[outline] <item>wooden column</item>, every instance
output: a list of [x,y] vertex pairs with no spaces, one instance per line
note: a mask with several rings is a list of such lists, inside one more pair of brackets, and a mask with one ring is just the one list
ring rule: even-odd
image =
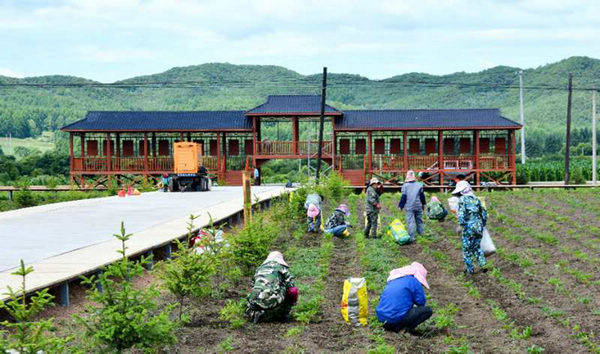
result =
[[69,154],[70,170],[70,177],[72,183],[73,177],[73,161],[74,157],[73,140],[73,133],[71,132],[69,132],[69,150],[70,156]]
[[121,153],[120,134],[121,133],[116,133],[116,170],[119,171],[121,170],[121,166],[120,161]]
[[151,138],[152,151],[152,155],[155,159],[156,155],[156,134],[157,133],[153,132]]
[[189,131],[187,134],[187,141],[190,142],[191,142],[191,134]]
[[515,185],[516,183],[516,147],[515,130],[509,130],[508,132],[510,144],[509,161],[511,172],[511,184]]
[[293,154],[295,155],[299,155],[299,146],[298,142],[299,138],[299,120],[297,116],[292,118],[292,132],[293,150]]
[[107,167],[107,171],[111,171],[112,168],[111,163],[112,156],[111,147],[111,140],[110,133],[107,132],[106,135],[106,155]]
[[480,180],[481,176],[480,169],[480,132],[479,130],[475,130],[473,135],[474,143],[474,163],[475,169],[476,185],[480,185]]
[[407,135],[407,131],[403,131],[403,170],[406,171],[409,169],[408,164],[408,148]]
[[226,169],[227,151],[227,145],[226,134],[224,131],[222,134],[222,152],[223,150],[222,157],[223,162],[222,167],[222,172],[225,173]]
[[444,184],[444,169],[443,148],[443,131],[439,130],[441,131],[438,131],[438,160],[439,180],[439,184],[442,185]]
[[244,225],[251,221],[252,217],[252,210],[251,189],[250,176],[251,172],[246,170],[245,169],[242,173],[243,194],[244,202],[243,214],[244,216]]
[[[221,134],[217,132],[217,171],[220,172],[221,172]],[[219,181],[219,184],[221,184],[221,181]]]
[[372,137],[372,133],[370,130],[368,133],[368,171],[369,179],[372,178]]
[[258,154],[258,145],[256,117],[252,117],[252,124],[253,144],[253,156]]
[[332,133],[332,171],[335,171],[336,167],[337,146],[337,135],[335,130],[333,130]]
[[148,174],[149,170],[148,151],[148,133],[145,132],[144,135],[144,166],[145,174]]
[[178,140],[182,142],[183,140],[184,142],[183,133],[183,132],[180,132],[179,135],[180,139]]
[[80,156],[82,159],[82,167],[83,165],[83,159],[85,156],[85,133],[81,133],[80,136]]

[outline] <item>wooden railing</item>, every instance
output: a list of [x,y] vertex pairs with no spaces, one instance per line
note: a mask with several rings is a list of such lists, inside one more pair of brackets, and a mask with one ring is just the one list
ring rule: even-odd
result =
[[399,171],[404,170],[403,161],[403,155],[391,155],[393,156],[385,155],[373,155],[371,168],[375,171]]
[[415,155],[408,155],[408,164],[407,169],[422,170],[437,169],[438,163],[438,156],[434,155],[421,156]]
[[[316,155],[318,150],[318,141],[298,141],[298,154],[294,153],[294,141],[262,141],[258,143],[259,147],[259,155],[274,156]],[[332,141],[323,141],[322,148],[322,154],[326,156],[331,156],[332,152]]]

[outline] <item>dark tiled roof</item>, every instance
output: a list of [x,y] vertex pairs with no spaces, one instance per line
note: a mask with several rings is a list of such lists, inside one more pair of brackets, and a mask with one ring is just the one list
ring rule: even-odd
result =
[[[265,103],[249,110],[245,113],[250,114],[262,114],[293,113],[309,115],[320,115],[321,95],[270,95]],[[325,105],[325,112],[330,113],[339,113],[338,110],[328,105]]]
[[450,129],[473,128],[520,128],[520,125],[513,121],[501,116],[499,109],[442,109],[420,110],[352,110],[344,111],[343,117],[336,119],[336,128],[341,130],[348,129],[384,130],[385,129],[425,129],[446,128]]
[[251,119],[246,118],[243,111],[92,111],[87,113],[86,118],[61,128],[65,131],[83,130],[88,131],[125,131],[129,130],[140,131],[186,131],[219,130],[252,130]]

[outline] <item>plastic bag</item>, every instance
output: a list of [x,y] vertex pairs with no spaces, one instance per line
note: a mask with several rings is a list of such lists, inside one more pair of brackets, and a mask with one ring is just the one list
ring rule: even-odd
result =
[[485,255],[488,256],[495,253],[496,252],[496,248],[491,238],[489,231],[485,227],[482,234],[482,238],[480,242],[480,246]]
[[452,197],[448,199],[448,203],[450,208],[450,211],[455,214],[458,212],[459,197]]
[[406,230],[402,222],[398,219],[394,219],[388,226],[387,234],[392,237],[393,237],[396,242],[401,245],[408,243],[410,240],[410,236]]
[[345,321],[350,324],[357,326],[366,326],[368,318],[368,296],[365,278],[351,278],[344,280],[343,293],[341,304],[341,313]]

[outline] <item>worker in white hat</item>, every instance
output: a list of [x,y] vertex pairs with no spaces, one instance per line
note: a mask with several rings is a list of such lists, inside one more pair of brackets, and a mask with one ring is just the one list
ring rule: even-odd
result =
[[366,226],[364,232],[365,238],[377,238],[377,228],[379,212],[381,208],[381,205],[379,199],[381,182],[375,177],[370,180],[366,193],[365,209],[366,213]]

